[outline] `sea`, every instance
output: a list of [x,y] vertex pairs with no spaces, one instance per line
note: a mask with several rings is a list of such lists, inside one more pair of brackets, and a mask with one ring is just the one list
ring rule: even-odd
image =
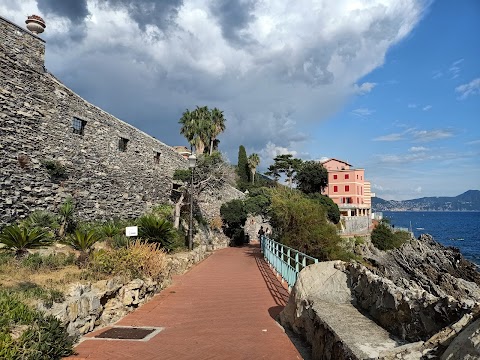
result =
[[453,246],[459,248],[465,258],[477,264],[477,268],[480,268],[480,212],[456,212],[414,211],[383,211],[383,217],[389,219],[391,224],[397,227],[407,228],[412,230],[416,237],[424,233],[432,235],[436,241],[446,246]]

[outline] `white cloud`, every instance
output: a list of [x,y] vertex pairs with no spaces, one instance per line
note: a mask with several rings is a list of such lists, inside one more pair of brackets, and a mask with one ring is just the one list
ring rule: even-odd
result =
[[451,79],[455,79],[459,77],[461,70],[462,69],[458,66],[465,60],[462,58],[452,63],[451,67],[449,68],[449,72],[451,76]]
[[[227,130],[221,137],[221,148],[231,154],[236,153],[239,142],[252,149],[266,149],[269,140],[278,149],[294,149],[309,136],[312,124],[326,119],[339,110],[350,96],[366,94],[375,89],[376,83],[360,81],[369,73],[383,64],[388,50],[411,32],[423,15],[425,2],[418,0],[375,0],[361,1],[341,0],[333,1],[301,0],[293,6],[289,0],[252,0],[247,19],[236,31],[237,41],[225,36],[224,25],[212,9],[218,2],[213,0],[184,0],[165,28],[153,23],[140,24],[129,6],[111,6],[111,1],[87,0],[89,15],[82,26],[74,26],[67,18],[40,13],[35,0],[22,0],[21,5],[14,1],[0,2],[0,13],[22,26],[26,14],[37,13],[45,18],[48,27],[42,36],[46,41],[46,67],[55,75],[83,97],[128,122],[172,145],[184,141],[178,133],[178,120],[185,109],[200,105],[217,106],[226,112]],[[81,40],[71,41],[72,34],[81,36]]]
[[473,95],[480,94],[480,78],[475,78],[477,79],[474,79],[470,82],[466,84],[461,85],[455,88],[455,92],[460,93],[460,99],[465,99],[469,96]]
[[[428,142],[436,140],[448,138],[453,136],[454,134],[453,130],[449,129],[420,130],[413,128],[409,128],[401,133],[393,133],[385,135],[380,136],[373,139],[375,141],[395,141],[406,140],[418,142]],[[411,148],[414,149],[415,147]]]
[[436,129],[434,130],[418,130],[412,131],[412,134],[415,141],[424,142],[428,142],[436,140],[448,138],[453,136],[454,134],[452,130],[446,129]]
[[438,79],[442,77],[443,77],[443,73],[439,71],[435,71],[433,74],[432,79]]
[[297,152],[286,147],[278,146],[273,143],[269,141],[266,145],[259,153],[261,157],[262,161],[266,163],[271,162],[276,156],[281,155],[290,154],[294,156],[292,157],[297,157]]
[[417,193],[421,193],[422,192],[422,188],[423,187],[419,186],[413,190],[415,191],[413,192]]
[[362,117],[365,117],[370,115],[374,113],[376,111],[366,108],[358,108],[353,110],[352,109],[352,114]]
[[409,148],[409,152],[420,152],[427,151],[428,149],[424,147],[421,146],[417,147],[414,146]]
[[370,92],[377,84],[375,83],[365,82],[360,85],[355,84],[354,87],[354,92],[360,95],[363,95]]
[[397,141],[405,139],[404,134],[405,133],[393,133],[391,134],[385,135],[377,137],[372,140],[377,141],[386,141],[388,142]]
[[411,103],[409,105],[408,103],[408,108],[417,108],[417,104]]
[[427,111],[433,108],[432,107],[431,105],[427,105],[421,110],[426,111]]

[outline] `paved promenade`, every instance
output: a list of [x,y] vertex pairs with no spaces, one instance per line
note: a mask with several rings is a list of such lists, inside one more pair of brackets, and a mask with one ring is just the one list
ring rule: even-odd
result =
[[[144,305],[115,324],[116,326],[157,327],[165,328],[148,341],[86,339],[76,347],[77,355],[67,359],[107,360],[138,359],[146,360],[153,359],[250,359],[301,359],[302,357],[283,330],[274,319],[288,301],[288,292],[275,277],[262,258],[258,244],[237,248],[228,248],[217,251],[205,260],[192,268],[188,273],[174,278],[173,284]],[[94,336],[106,329],[102,329],[88,336]]]

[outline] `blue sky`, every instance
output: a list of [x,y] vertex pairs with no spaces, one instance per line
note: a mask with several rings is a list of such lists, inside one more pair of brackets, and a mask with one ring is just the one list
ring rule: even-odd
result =
[[[317,156],[338,157],[347,160],[355,166],[364,168],[378,196],[389,199],[405,199],[426,196],[455,196],[469,189],[480,189],[480,79],[480,2],[472,0],[455,2],[447,1],[437,1],[431,4],[423,18],[407,37],[388,51],[384,64],[362,78],[361,82],[376,83],[375,88],[368,94],[351,98],[340,111],[325,122],[319,123],[315,130],[320,134],[344,131],[340,138],[324,136]],[[462,86],[475,80],[479,83],[469,93],[460,91]],[[355,141],[360,141],[359,146],[348,146]]]
[[187,143],[179,133],[178,120],[185,109],[206,105],[224,110],[227,121],[226,130],[220,137],[220,149],[232,163],[236,163],[238,146],[243,144],[249,153],[259,153],[261,160],[259,171],[265,171],[276,155],[290,153],[305,160],[332,157],[346,160],[356,167],[364,168],[377,196],[387,199],[408,199],[426,196],[455,196],[467,190],[480,189],[480,2],[476,0],[335,0],[261,0],[86,0],[1,0],[0,15],[22,26],[27,14],[38,14],[46,20],[47,28],[41,36],[46,40],[46,66],[49,71],[85,99],[170,145],[182,145]]

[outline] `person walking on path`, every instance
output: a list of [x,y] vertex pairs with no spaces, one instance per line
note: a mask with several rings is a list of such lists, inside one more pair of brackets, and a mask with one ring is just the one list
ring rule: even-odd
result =
[[267,238],[269,238],[271,234],[271,232],[270,228],[266,228],[265,234]]
[[261,237],[265,234],[265,232],[263,228],[263,226],[261,226],[258,232],[258,237],[259,241],[261,241]]

